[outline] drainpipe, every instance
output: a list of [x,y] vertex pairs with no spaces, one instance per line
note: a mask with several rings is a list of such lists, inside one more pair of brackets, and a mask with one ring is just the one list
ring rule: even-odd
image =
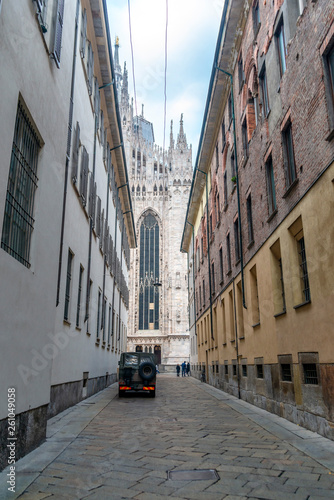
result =
[[[121,330],[121,287],[120,285],[119,294],[119,328],[118,341],[120,340]],[[123,226],[121,234],[121,248],[120,267],[120,274],[122,271],[122,266],[123,248],[122,250],[123,244],[123,236],[125,228],[124,224],[124,220],[123,222]],[[120,345],[119,347],[121,347]]]
[[[103,329],[103,342],[105,342],[105,325],[106,307],[104,307],[105,288],[106,276],[107,255],[108,254],[104,253],[103,272],[103,291],[102,295],[103,297],[103,309],[102,316],[101,329]],[[106,209],[106,225],[108,226],[109,203],[110,175],[110,166],[111,160],[108,164],[107,185]],[[105,234],[104,232],[104,236],[105,238]]]
[[212,294],[211,275],[211,271],[210,250],[210,243],[209,222],[209,217],[208,196],[208,177],[207,173],[199,169],[197,169],[197,170],[206,176],[206,201],[207,223],[207,238],[208,260],[208,266],[209,282],[209,286],[210,308],[210,314],[211,332],[211,336],[212,340],[214,340],[213,331],[213,326],[212,305]]
[[[113,258],[116,263],[117,247],[117,239],[118,215],[117,213],[118,211],[116,200],[115,201],[115,236],[114,253]],[[113,285],[112,306],[112,315],[114,318],[114,307],[115,297],[116,277],[116,273],[114,273],[113,278]],[[112,343],[115,350],[116,348],[115,344],[114,329],[114,320],[112,323],[112,332],[111,334],[114,338]],[[116,264],[115,262],[115,266],[116,268]]]
[[243,306],[246,310],[247,308],[245,300],[244,275],[243,252],[243,244],[241,224],[241,218],[240,195],[238,169],[237,151],[236,130],[235,119],[234,106],[233,83],[233,75],[226,71],[215,65],[216,69],[220,71],[226,75],[230,77],[231,91],[232,111],[232,115],[234,138],[234,147],[236,167],[236,180],[237,192],[238,214],[238,221],[240,244],[240,252],[241,256],[240,257],[241,272],[242,290],[242,294]]
[[239,357],[238,338],[237,320],[236,311],[236,307],[235,288],[235,281],[233,277],[233,291],[234,309],[235,329],[236,352],[237,356],[237,374],[238,394],[238,398],[241,399],[240,386],[240,376]]
[[70,100],[69,117],[68,126],[67,145],[65,169],[63,201],[62,216],[61,229],[58,270],[57,285],[56,307],[59,305],[60,287],[62,264],[64,236],[65,220],[66,206],[67,194],[68,174],[70,158],[71,142],[72,131],[73,115],[74,96],[75,80],[76,58],[77,47],[78,31],[79,10],[80,4],[80,0],[77,1],[75,24],[74,46],[73,51],[72,68],[71,89]]

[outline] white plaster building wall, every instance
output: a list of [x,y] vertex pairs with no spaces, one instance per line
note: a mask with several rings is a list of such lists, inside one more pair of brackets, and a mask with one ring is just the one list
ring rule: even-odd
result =
[[[1,173],[0,180],[0,223],[2,230],[10,161],[19,94],[21,93],[33,121],[34,126],[44,142],[38,157],[38,186],[36,190],[34,205],[34,228],[31,241],[30,258],[31,268],[27,268],[1,248],[0,253],[0,307],[1,326],[0,338],[1,364],[0,419],[6,416],[7,387],[15,387],[17,392],[16,413],[46,405],[49,401],[51,366],[38,358],[38,354],[50,341],[48,334],[54,329],[59,241],[61,218],[61,204],[63,189],[63,176],[65,161],[71,69],[71,56],[64,51],[59,70],[46,52],[35,16],[34,3],[28,0],[19,2],[3,2],[0,18],[0,89],[1,93],[0,126]],[[64,44],[73,47],[73,20],[75,12],[75,2],[66,2],[63,31]],[[26,78],[31,72],[34,67],[34,78]],[[43,376],[39,375],[43,368]],[[18,369],[21,365],[21,375]]]

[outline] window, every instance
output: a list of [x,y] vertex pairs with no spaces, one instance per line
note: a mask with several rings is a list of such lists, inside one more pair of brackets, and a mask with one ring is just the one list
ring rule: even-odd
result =
[[205,308],[205,303],[206,299],[205,294],[205,281],[204,278],[202,283],[203,291],[203,305]]
[[254,241],[253,223],[252,212],[252,202],[251,195],[250,193],[246,200],[247,204],[247,211],[248,231],[248,237],[249,245],[253,243]]
[[257,364],[256,367],[257,378],[261,379],[265,378],[263,376],[263,364]]
[[315,363],[303,363],[304,381],[305,384],[316,385],[318,385],[318,381],[317,368]]
[[223,175],[224,179],[224,188],[223,186],[224,192],[224,207],[227,207],[227,174],[225,169],[224,176]]
[[304,302],[309,302],[311,298],[310,295],[310,291],[308,275],[306,256],[305,247],[304,237],[301,237],[297,243],[298,245],[299,262],[300,270],[300,275],[302,287],[302,291]]
[[80,53],[82,58],[84,59],[85,55],[86,46],[87,26],[87,15],[86,10],[85,8],[82,12],[81,28],[80,45]]
[[225,122],[223,119],[222,126],[222,153],[224,149],[226,144],[226,135],[225,126]]
[[73,145],[72,162],[72,171],[71,178],[72,176],[72,181],[75,185],[77,183],[78,169],[79,156],[80,140],[80,127],[78,122],[77,121],[75,132]]
[[87,190],[88,186],[89,160],[89,156],[85,147],[83,145],[82,148],[81,162],[80,175],[80,193],[82,205],[85,207],[87,203]]
[[285,364],[281,364],[281,373],[282,381],[286,381],[290,382],[292,381],[291,366],[292,365],[288,364],[284,363]]
[[228,266],[227,273],[230,273],[231,271],[231,255],[230,238],[230,234],[228,233],[226,238],[227,254],[227,264]]
[[293,146],[292,129],[291,122],[292,121],[288,120],[286,125],[282,132],[283,143],[285,162],[286,184],[286,188],[289,188],[296,179],[296,169],[294,157],[294,150]]
[[243,377],[247,377],[247,366],[246,364],[242,364],[242,375]]
[[275,184],[273,166],[272,160],[272,156],[270,155],[267,160],[265,164],[266,176],[267,185],[267,189],[268,205],[269,215],[273,214],[276,210],[277,208],[276,201]]
[[[243,147],[244,157],[247,158],[248,156],[248,138],[247,123],[247,119],[246,116],[244,120],[242,123],[242,137]],[[234,159],[234,154],[233,156],[233,161]],[[233,163],[235,163],[234,160]]]
[[224,367],[225,371],[225,375],[228,375],[228,364],[225,364]]
[[84,270],[81,264],[80,267],[79,274],[78,293],[77,307],[76,320],[76,327],[79,328],[80,326],[80,317],[81,303],[82,283],[83,274]]
[[30,267],[30,247],[32,232],[34,228],[34,221],[33,217],[34,209],[34,198],[38,180],[37,176],[38,156],[40,146],[40,142],[28,116],[21,103],[19,102],[17,111],[11,157],[10,163],[5,206],[1,242],[1,247],[13,257],[27,267]]
[[215,203],[216,219],[218,225],[220,222],[220,197],[218,191],[215,198]]
[[220,271],[220,282],[223,282],[224,277],[223,272],[223,251],[222,247],[220,247],[219,251],[219,255]]
[[263,111],[264,117],[267,117],[269,113],[270,109],[269,102],[268,85],[267,80],[266,67],[264,63],[260,74],[259,79],[260,84],[262,101]]
[[252,11],[253,19],[253,24],[255,36],[256,36],[260,26],[260,17],[259,2],[260,1],[256,0],[253,5]]
[[87,79],[86,81],[89,95],[92,95],[93,87],[93,80],[94,60],[94,54],[92,48],[91,42],[89,40],[87,43],[87,64],[86,69]]
[[334,46],[329,52],[326,58],[329,72],[331,87],[331,93],[333,101],[334,101]]
[[280,240],[278,239],[271,247],[272,276],[273,297],[274,301],[274,311],[275,315],[279,315],[286,312],[285,292],[284,287],[283,270],[280,245]]
[[157,220],[153,214],[148,212],[143,219],[140,228],[140,245],[139,292],[139,330],[145,330],[152,329],[159,330],[159,287],[153,285],[159,281],[160,276],[159,263],[159,225]]
[[233,376],[236,376],[237,374],[237,366],[235,363],[232,365],[233,369]]
[[229,120],[231,124],[231,122],[233,117],[232,114],[232,97],[230,93],[228,100],[228,110]]
[[245,77],[243,67],[243,62],[242,57],[241,55],[238,61],[238,69],[239,87],[239,92],[241,91],[245,80]]
[[236,171],[236,167],[235,160],[234,152],[232,152],[231,155],[231,178],[233,186],[235,186]]
[[199,284],[199,309],[203,308],[202,307],[202,298],[201,291],[201,287]]
[[279,61],[280,72],[281,78],[285,72],[286,68],[286,48],[284,30],[284,26],[283,19],[279,24],[277,30],[275,34],[277,42],[277,45]]
[[209,233],[210,240],[213,236],[213,221],[212,212],[209,217],[209,229],[210,235]]
[[108,317],[108,346],[110,346],[111,331],[112,325],[112,311],[111,304],[109,304]]
[[67,271],[66,280],[65,298],[64,311],[64,320],[68,321],[69,317],[70,294],[71,290],[72,265],[73,258],[73,254],[69,248],[68,255]]
[[253,327],[259,325],[260,321],[260,305],[258,293],[258,288],[257,269],[255,264],[251,269],[250,272],[250,278],[251,300],[251,305],[252,325]]
[[101,307],[101,299],[102,293],[100,289],[98,291],[97,311],[97,322],[96,335],[97,339],[99,339],[100,333],[100,329]]
[[212,262],[211,267],[211,272],[212,288],[212,295],[216,294],[215,293],[215,271],[214,262]]
[[64,0],[58,0],[57,5],[56,17],[55,26],[55,33],[53,50],[52,55],[56,63],[57,67],[60,67],[61,45],[62,41],[63,17],[64,11]]
[[328,47],[328,39],[326,38],[321,47],[320,52],[323,58],[324,70],[324,80],[326,93],[326,97],[328,108],[328,115],[330,131],[330,134],[327,138],[327,140],[332,140],[334,133],[334,42]]
[[240,260],[240,250],[239,231],[239,227],[238,218],[237,218],[234,223],[234,235],[235,251],[235,255],[236,265]]

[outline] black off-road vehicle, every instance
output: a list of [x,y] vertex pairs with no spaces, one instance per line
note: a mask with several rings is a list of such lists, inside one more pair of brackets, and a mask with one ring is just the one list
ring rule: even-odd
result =
[[127,393],[142,392],[149,393],[151,397],[155,397],[156,381],[156,372],[155,355],[151,353],[135,352],[122,353],[119,363],[119,395],[120,397]]

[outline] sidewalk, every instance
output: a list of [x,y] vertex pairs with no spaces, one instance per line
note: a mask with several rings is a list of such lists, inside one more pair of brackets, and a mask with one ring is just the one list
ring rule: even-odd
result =
[[[53,500],[88,498],[94,500],[132,498],[140,500],[153,500],[166,498],[203,500],[260,498],[315,499],[334,498],[334,442],[218,390],[191,377],[184,378],[166,374],[158,374],[157,398],[133,397],[117,398],[117,383],[49,420],[46,442],[16,463],[16,494],[7,491],[7,469],[0,474],[0,499]],[[172,480],[167,478],[167,471],[195,471],[215,469],[220,479],[194,480]]]

